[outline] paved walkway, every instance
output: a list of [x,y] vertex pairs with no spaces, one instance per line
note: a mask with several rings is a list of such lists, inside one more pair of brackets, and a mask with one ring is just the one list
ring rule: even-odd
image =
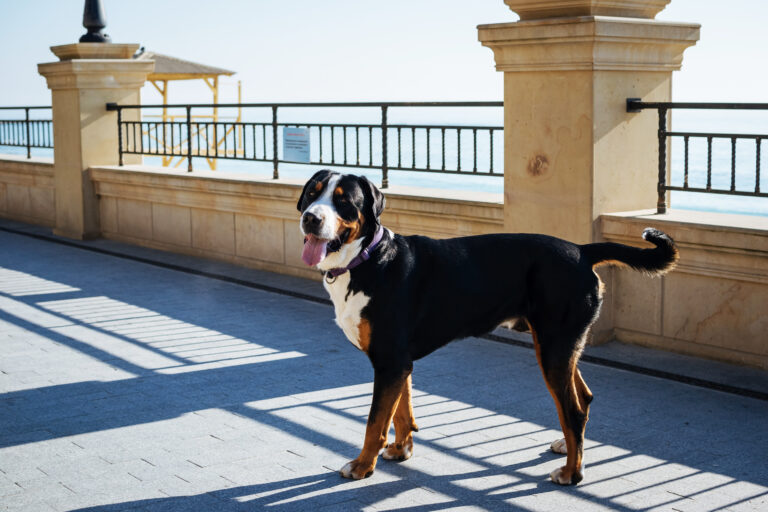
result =
[[[556,487],[546,476],[563,461],[546,447],[560,435],[555,411],[531,350],[481,339],[458,341],[415,364],[415,412],[419,425],[414,458],[402,464],[381,460],[373,477],[356,483],[341,479],[335,471],[359,452],[370,397],[372,373],[366,358],[344,339],[327,305],[166,268],[0,231],[0,440],[0,510],[50,511],[185,510],[575,510],[768,510],[768,404],[764,401],[587,363],[581,369],[596,397],[587,431],[585,482],[573,488]],[[268,284],[317,293],[317,284],[242,269],[231,272],[267,280]]]

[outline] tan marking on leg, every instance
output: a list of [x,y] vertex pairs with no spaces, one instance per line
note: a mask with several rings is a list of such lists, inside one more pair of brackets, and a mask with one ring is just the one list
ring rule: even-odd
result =
[[388,445],[382,455],[385,459],[402,461],[410,458],[413,452],[413,432],[418,430],[413,413],[411,387],[411,375],[409,375],[405,382],[399,399],[394,418],[396,437],[395,442]]
[[575,377],[574,375],[577,390],[578,390],[580,398],[580,402],[583,406],[582,412],[588,415],[589,405],[593,399],[593,395],[591,391],[584,380],[578,368],[576,368],[575,371]]
[[362,317],[358,325],[358,339],[360,348],[363,352],[367,353],[370,345],[371,335],[371,328],[370,324],[368,320]]
[[[404,380],[404,378],[390,388],[384,391],[380,397],[377,404],[372,404],[372,409],[367,424],[365,438],[362,450],[357,458],[347,463],[340,471],[342,476],[353,479],[361,479],[370,476],[374,471],[379,452],[387,443],[388,432],[393,418]],[[372,417],[375,406],[375,417]],[[374,390],[374,398],[377,391]]]

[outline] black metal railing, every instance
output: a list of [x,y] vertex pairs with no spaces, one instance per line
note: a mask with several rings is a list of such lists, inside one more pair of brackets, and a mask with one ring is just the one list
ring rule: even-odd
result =
[[[761,190],[761,143],[768,138],[768,133],[764,134],[709,133],[701,132],[673,131],[667,129],[668,123],[667,113],[671,109],[732,110],[768,110],[768,103],[695,103],[673,102],[643,102],[635,98],[627,98],[627,112],[638,112],[643,109],[656,109],[658,113],[658,190],[657,213],[666,213],[667,208],[666,199],[666,191],[678,191],[760,197],[768,197],[768,193]],[[737,145],[738,141],[747,141],[755,146],[754,184],[749,191],[737,185]],[[729,186],[722,188],[713,187],[713,142],[719,140],[730,141],[730,153]],[[682,185],[667,184],[667,138],[675,137],[683,142],[684,159]],[[689,153],[692,140],[705,140],[707,149],[706,184],[702,186],[692,186],[689,180],[691,170]]]
[[[389,170],[503,176],[503,166],[499,163],[503,155],[503,126],[447,124],[393,124],[388,121],[391,109],[414,107],[503,107],[503,102],[391,102],[387,103],[278,103],[234,104],[132,105],[107,104],[107,110],[117,111],[120,166],[125,154],[187,158],[187,171],[192,171],[192,157],[273,162],[273,178],[279,178],[278,164],[284,163],[382,169],[382,189],[389,186]],[[278,118],[279,109],[304,109],[308,108],[378,109],[380,115],[378,123],[280,122]],[[317,143],[308,161],[299,162],[281,157],[279,147],[281,128],[307,128],[311,140]],[[238,121],[218,120],[216,115],[192,116],[194,111],[229,108],[266,110],[271,116],[261,121]],[[184,116],[166,116],[161,120],[126,120],[123,111],[128,109],[158,109],[184,111]]]
[[24,119],[0,119],[0,146],[21,147],[26,148],[27,158],[31,158],[31,149],[36,148],[53,149],[53,128],[51,119],[34,119],[30,117],[30,110],[50,110],[51,106],[20,106],[18,107],[0,107],[0,111],[24,111]]

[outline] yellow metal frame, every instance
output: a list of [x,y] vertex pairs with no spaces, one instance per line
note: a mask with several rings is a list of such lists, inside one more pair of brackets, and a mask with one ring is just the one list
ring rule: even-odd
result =
[[[168,82],[174,80],[180,80],[180,78],[160,74],[154,76],[149,81],[161,95],[163,105],[168,105]],[[212,92],[214,105],[218,105],[219,95],[219,75],[197,75],[185,75],[185,79],[202,79]],[[208,141],[205,134],[203,136],[209,153],[218,151],[217,155],[225,153],[222,148],[225,138],[235,130],[235,125],[224,133],[218,140]],[[242,127],[238,126],[235,135],[235,148],[226,150],[228,155],[243,156],[243,138]],[[177,157],[162,156],[162,166],[177,168],[187,160],[186,156]],[[163,123],[174,122],[178,119],[186,120],[186,115],[176,116],[168,115],[167,108],[163,108],[162,116],[147,116],[151,117],[161,117]],[[213,106],[213,115],[203,115],[191,116],[191,120],[212,119],[215,124],[220,118],[217,106]],[[182,140],[169,151],[162,152],[180,153],[187,149],[187,140]],[[217,159],[205,157],[210,170],[217,170]],[[242,89],[241,82],[237,81],[237,87],[238,105],[242,100]],[[149,131],[144,134],[159,144],[166,145],[155,135],[154,137]],[[242,122],[242,108],[238,107],[237,115],[234,122],[238,123]],[[175,157],[179,160],[174,162]]]

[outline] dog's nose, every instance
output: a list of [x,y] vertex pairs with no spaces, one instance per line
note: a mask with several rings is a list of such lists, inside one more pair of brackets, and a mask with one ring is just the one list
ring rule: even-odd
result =
[[319,227],[322,223],[322,219],[314,214],[309,212],[305,212],[302,221],[303,227],[305,231],[310,231],[315,229]]

